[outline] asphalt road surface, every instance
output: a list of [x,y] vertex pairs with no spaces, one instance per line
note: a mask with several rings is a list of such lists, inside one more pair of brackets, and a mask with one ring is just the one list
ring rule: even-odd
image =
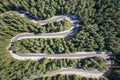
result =
[[97,78],[101,77],[103,73],[96,70],[90,71],[85,70],[81,69],[67,68],[63,69],[62,69],[54,71],[46,72],[45,74],[41,74],[40,77],[54,76],[58,74],[64,75],[67,74],[75,74],[80,75],[84,77]]
[[[12,38],[9,45],[7,49],[8,49],[10,53],[13,57],[14,58],[20,60],[38,60],[44,58],[56,59],[69,58],[84,58],[97,56],[101,56],[106,59],[107,59],[110,57],[104,53],[106,52],[81,52],[66,54],[51,54],[51,55],[40,53],[28,53],[26,54],[22,53],[18,55],[19,54],[17,54],[12,50],[11,49],[12,45],[13,47],[13,43],[14,41],[26,38],[64,38],[71,35],[75,35],[75,33],[76,33],[79,26],[79,21],[78,21],[76,16],[74,15],[59,15],[61,16],[56,16],[46,20],[36,20],[31,18],[31,20],[32,21],[36,23],[41,23],[39,24],[44,25],[48,23],[49,22],[59,21],[65,19],[71,22],[73,25],[71,29],[65,31],[53,33],[35,34],[29,33],[25,33],[19,34]],[[62,70],[52,71],[54,72],[49,72],[45,74],[42,74],[41,77],[49,76],[52,75],[52,76],[56,74],[76,74],[81,75],[85,77],[89,77],[96,78],[101,77],[104,73],[103,71],[102,73],[98,71],[87,71],[80,69],[60,69]],[[15,12],[22,17],[28,17],[30,18],[29,16],[32,16],[27,12]]]

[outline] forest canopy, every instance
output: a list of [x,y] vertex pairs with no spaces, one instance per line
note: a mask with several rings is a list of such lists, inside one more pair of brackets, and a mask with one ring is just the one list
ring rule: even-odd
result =
[[[29,63],[29,61],[23,62],[22,63],[16,60],[15,64],[13,61],[14,61],[9,54],[9,53],[6,49],[9,44],[10,40],[11,39],[16,35],[27,31],[26,29],[27,25],[32,26],[33,30],[29,31],[31,33],[35,33],[33,32],[38,30],[36,30],[38,26],[35,26],[39,24],[35,24],[29,21],[29,19],[18,16],[11,17],[11,15],[3,16],[1,15],[4,13],[10,11],[25,10],[23,11],[29,12],[34,16],[36,20],[44,20],[56,15],[68,14],[75,15],[77,16],[80,22],[80,26],[77,34],[69,40],[65,39],[60,39],[58,40],[60,45],[61,46],[65,45],[63,44],[64,42],[67,46],[63,47],[64,49],[58,48],[57,50],[60,54],[66,48],[70,51],[65,51],[69,53],[72,51],[74,52],[79,51],[106,51],[111,52],[112,66],[113,70],[112,76],[108,77],[111,80],[119,80],[120,78],[120,29],[120,5],[120,0],[0,0],[0,57],[2,65],[0,65],[1,70],[0,75],[1,73],[0,79],[3,79],[5,76],[1,74],[3,74],[3,71],[5,75],[6,73],[6,78],[16,79],[20,80],[21,76],[12,76],[17,73],[14,69],[21,66],[27,66],[26,63]],[[24,72],[24,73],[32,71],[34,71],[33,69],[29,70],[22,69],[22,72],[18,73],[20,74]],[[10,64],[15,65],[16,65],[16,67],[10,66]],[[37,38],[36,41],[34,39],[33,42],[37,42]],[[6,65],[6,69],[2,66]],[[43,40],[47,43],[48,40]],[[25,75],[29,76],[31,75],[27,74]],[[49,45],[51,44],[46,44]],[[8,69],[10,70],[5,70]]]

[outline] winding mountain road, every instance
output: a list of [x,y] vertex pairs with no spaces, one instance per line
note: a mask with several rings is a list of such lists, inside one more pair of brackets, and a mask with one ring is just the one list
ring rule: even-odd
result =
[[46,74],[41,74],[40,77],[54,76],[58,74],[64,75],[67,74],[73,74],[80,75],[84,77],[96,78],[101,77],[101,76],[103,73],[96,70],[89,71],[81,69],[67,68],[63,69],[65,68],[58,70],[54,71],[46,72]]
[[[56,16],[51,18],[47,20],[30,20],[36,23],[40,23],[41,25],[45,25],[45,24],[53,22],[58,21],[65,19],[71,22],[73,25],[70,29],[65,31],[52,33],[36,34],[29,33],[25,33],[19,34],[12,38],[9,45],[7,49],[8,49],[13,58],[20,60],[39,60],[43,58],[56,59],[69,58],[73,59],[74,58],[84,58],[97,56],[101,56],[105,59],[109,58],[109,56],[104,53],[106,52],[79,52],[68,54],[54,54],[50,55],[41,53],[31,53],[23,54],[25,53],[20,54],[16,54],[12,49],[13,44],[14,44],[13,42],[17,40],[28,38],[64,38],[72,35],[76,35],[74,34],[76,33],[79,26],[79,21],[78,21],[76,16],[72,15],[59,15],[61,16]],[[104,73],[103,71],[102,73],[98,71],[95,74],[95,71],[87,71],[79,69],[60,69],[62,70],[58,70],[54,72],[49,72],[45,74],[42,74],[41,77],[50,76],[52,74],[77,74],[87,77],[92,77],[96,78],[97,76],[97,78],[102,76]],[[28,17],[25,14],[27,13],[23,12],[22,13],[16,12],[16,13],[22,17]]]

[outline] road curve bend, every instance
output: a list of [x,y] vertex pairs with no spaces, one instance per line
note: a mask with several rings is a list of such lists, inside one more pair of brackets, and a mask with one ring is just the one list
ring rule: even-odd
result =
[[[50,59],[57,58],[71,58],[72,56],[70,55],[64,55],[66,54],[60,55],[44,55],[43,52],[40,56],[40,54],[36,54],[35,52],[35,54],[29,53],[25,55],[26,54],[23,54],[19,55],[15,53],[12,49],[12,47],[14,43],[14,41],[27,38],[64,38],[70,36],[75,35],[76,31],[77,32],[79,25],[79,20],[76,19],[78,18],[74,15],[58,15],[60,16],[56,16],[51,18],[47,20],[31,20],[34,22],[39,23],[43,25],[45,25],[45,24],[53,22],[58,21],[65,19],[71,22],[72,23],[72,27],[69,29],[61,32],[47,33],[40,34],[26,33],[19,34],[12,38],[9,45],[7,49],[8,49],[13,58],[20,60],[30,60],[28,59],[33,60],[38,60],[42,58],[52,58]],[[25,14],[27,13],[23,12],[23,13],[15,12],[22,17],[27,17]],[[74,57],[76,58],[77,56],[76,54]],[[62,57],[62,56],[66,56],[67,57]],[[86,56],[84,55],[83,55],[84,57]],[[80,53],[79,56],[81,55]]]
[[[97,56],[101,56],[105,59],[109,58],[109,56],[104,53],[106,52],[79,52],[68,54],[59,54],[49,55],[41,53],[37,53],[33,54],[34,53],[22,54],[17,54],[12,50],[13,42],[17,40],[28,38],[64,38],[68,36],[75,35],[75,33],[76,33],[79,26],[79,22],[76,17],[77,16],[71,15],[59,15],[61,16],[56,16],[51,18],[47,20],[35,20],[31,19],[31,21],[33,21],[35,23],[40,23],[42,25],[46,25],[44,24],[50,23],[55,21],[59,21],[65,19],[71,22],[73,26],[68,30],[60,32],[50,33],[39,34],[25,33],[19,34],[12,38],[8,47],[7,48],[10,53],[11,54],[13,58],[20,60],[39,60],[43,58],[56,59],[69,58],[73,59],[74,58],[84,58]],[[105,73],[103,72],[104,73],[98,72],[91,71],[93,72],[83,70],[81,69],[60,69],[62,70],[58,70],[53,72],[49,72],[45,74],[42,74],[41,77],[49,76],[54,73],[55,74],[76,74],[81,75],[85,77],[90,77],[94,78],[98,77],[97,78],[102,76]],[[25,12],[21,12],[23,13],[15,12],[22,17],[29,17],[25,15],[27,13]],[[107,62],[108,64],[110,63],[108,62]]]
[[96,70],[90,71],[85,70],[81,69],[67,68],[63,69],[62,69],[54,71],[46,72],[45,74],[41,74],[40,77],[54,76],[58,74],[64,75],[67,74],[71,74],[72,75],[73,74],[80,75],[84,77],[95,78],[100,78],[103,74],[103,73]]

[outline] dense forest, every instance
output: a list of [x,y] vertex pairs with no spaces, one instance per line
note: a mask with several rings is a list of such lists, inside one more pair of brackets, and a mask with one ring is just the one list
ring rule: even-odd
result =
[[[4,13],[0,15],[0,19],[2,20],[0,22],[1,23],[1,26],[4,25],[5,27],[3,28],[3,27],[0,27],[1,31],[0,33],[2,35],[6,33],[4,31],[7,31],[6,29],[10,30],[10,32],[12,31],[15,31],[15,32],[31,32],[36,34],[38,34],[38,33],[50,33],[50,32],[60,32],[61,31],[67,30],[70,29],[72,27],[72,24],[68,21],[67,20],[56,21],[56,22],[48,23],[49,24],[41,25],[39,22],[38,23],[35,23],[32,20],[27,19],[26,17],[22,17],[18,15],[16,13],[11,11],[11,12],[8,13]],[[9,33],[9,31],[7,32],[7,35],[8,33],[11,34],[11,33]],[[13,26],[11,27],[11,26]],[[3,31],[3,30],[5,30]],[[37,22],[37,21],[36,22]]]
[[[29,12],[37,19],[47,19],[55,15],[70,14],[77,15],[80,21],[80,25],[78,33],[72,38],[70,39],[49,39],[47,40],[43,39],[48,47],[49,49],[50,44],[48,44],[48,41],[59,41],[59,43],[53,44],[52,45],[59,48],[55,48],[58,53],[66,52],[69,53],[72,51],[74,52],[79,51],[107,51],[111,53],[112,65],[113,73],[107,77],[111,80],[119,80],[120,78],[120,28],[120,1],[118,0],[66,0],[43,0],[0,0],[0,60],[2,65],[0,65],[0,72],[2,79],[6,76],[2,74],[8,74],[6,78],[16,79],[16,77],[19,79],[19,76],[13,76],[12,74],[16,74],[18,72],[14,71],[11,75],[9,75],[7,71],[11,70],[15,70],[14,69],[14,67],[10,66],[10,64],[14,65],[19,64],[15,67],[23,66],[27,67],[26,63],[33,62],[31,61],[21,62],[15,60],[15,63],[13,63],[14,60],[10,57],[9,53],[6,49],[9,43],[10,39],[14,36],[19,33],[27,32],[31,32],[33,33],[38,30],[38,29],[40,25],[32,22],[28,19],[27,18],[23,18],[13,13],[13,15],[7,14],[3,14],[8,11],[23,10],[27,12]],[[31,26],[32,30],[26,29],[26,28],[30,26]],[[36,42],[40,39],[36,39],[31,41]],[[55,53],[54,49],[50,49],[53,51],[50,53]],[[61,46],[60,48],[55,44],[59,44]],[[2,62],[4,62],[4,66],[6,66],[6,69],[4,68]],[[38,33],[42,33],[45,31],[41,30],[42,31]],[[66,44],[65,47],[61,47],[65,44]],[[25,42],[27,40],[23,41],[19,41],[21,42]],[[22,75],[24,76],[28,76],[27,73],[26,75]],[[27,70],[27,72],[29,71],[33,71],[31,70]],[[34,49],[33,47],[33,51],[34,51],[36,51]],[[22,70],[25,71],[25,68]],[[26,44],[30,44],[29,42]],[[28,51],[32,51],[29,49]],[[10,76],[12,77],[8,77],[8,75]],[[32,47],[34,44],[33,42]],[[24,47],[26,50],[25,46]],[[67,50],[69,51],[64,51]],[[23,73],[25,72],[20,72]]]
[[57,76],[47,77],[37,78],[37,80],[109,80],[105,78],[96,79],[83,77],[76,75],[55,75]]
[[6,61],[1,62],[0,65],[0,80],[23,80],[30,79],[34,78],[34,74],[37,77],[39,77],[41,73],[44,73],[48,71],[52,71],[60,69],[64,67],[70,68],[69,67],[87,70],[91,70],[96,69],[102,72],[103,71],[108,70],[107,64],[105,60],[101,57],[91,57],[93,58],[81,59],[48,59],[46,58],[39,61],[19,61],[13,60],[13,59],[9,61],[10,63],[7,62],[6,64]]

